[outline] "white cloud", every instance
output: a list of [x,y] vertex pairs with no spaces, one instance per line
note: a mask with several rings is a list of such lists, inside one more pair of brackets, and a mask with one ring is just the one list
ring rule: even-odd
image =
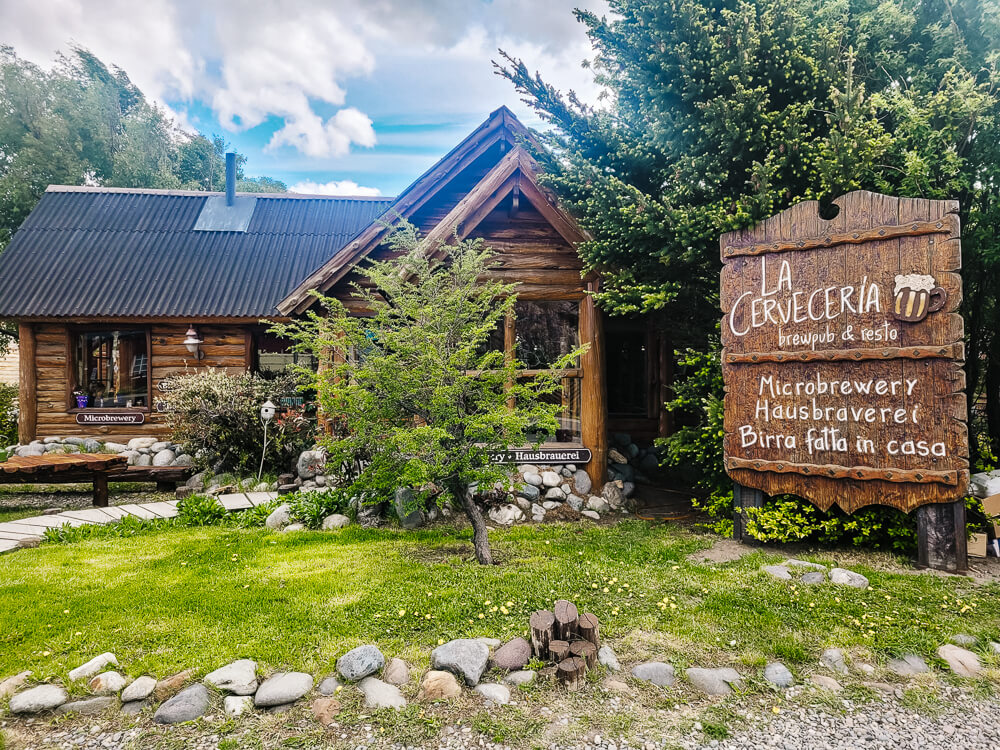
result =
[[[43,64],[72,42],[87,47],[108,63],[122,66],[143,91],[183,119],[186,106],[208,105],[223,127],[235,133],[274,121],[278,124],[267,148],[280,153],[290,148],[316,160],[343,157],[353,146],[372,147],[376,142],[372,113],[413,112],[484,114],[502,102],[523,110],[509,84],[493,75],[490,62],[499,46],[521,57],[559,87],[575,89],[586,101],[596,99],[597,88],[579,62],[592,53],[583,29],[570,12],[580,0],[495,0],[485,3],[466,0],[298,0],[284,3],[268,0],[34,0],[30,3],[0,2],[0,23],[4,40],[25,57]],[[591,0],[583,3],[605,13],[607,0]]]
[[321,183],[305,180],[290,186],[287,191],[294,193],[313,195],[352,196],[380,196],[381,192],[378,188],[361,186],[351,180],[343,180]]

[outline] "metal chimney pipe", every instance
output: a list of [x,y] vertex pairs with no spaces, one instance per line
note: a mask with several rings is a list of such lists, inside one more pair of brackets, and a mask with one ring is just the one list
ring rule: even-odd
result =
[[226,152],[226,174],[225,178],[226,192],[226,206],[233,206],[235,201],[236,171],[236,154],[233,152]]

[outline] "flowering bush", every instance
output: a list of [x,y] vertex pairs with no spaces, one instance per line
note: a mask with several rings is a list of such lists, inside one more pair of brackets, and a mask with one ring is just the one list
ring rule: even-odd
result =
[[[202,372],[171,377],[163,381],[167,404],[166,417],[174,441],[183,445],[196,459],[199,464],[217,471],[227,470],[245,474],[256,474],[259,468],[264,440],[264,426],[260,418],[260,407],[267,399],[279,404],[282,397],[296,395],[299,384],[295,376],[288,374],[267,378],[251,373],[232,375],[220,370],[209,369]],[[310,448],[315,438],[315,417],[303,408],[283,412],[268,425],[264,471],[282,472],[288,469],[301,451]]]

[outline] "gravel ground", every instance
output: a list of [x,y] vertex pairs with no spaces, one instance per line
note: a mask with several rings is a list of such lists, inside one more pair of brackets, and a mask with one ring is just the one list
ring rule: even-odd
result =
[[[531,745],[554,750],[744,750],[766,748],[781,750],[902,750],[934,748],[953,750],[986,750],[1000,746],[1000,703],[997,699],[977,700],[967,690],[945,687],[937,695],[937,712],[933,715],[904,707],[894,695],[863,704],[843,699],[839,708],[796,702],[787,703],[777,716],[760,702],[745,715],[745,720],[728,739],[710,740],[697,722],[681,737],[674,728],[665,737],[646,731],[643,736],[627,739],[581,730],[580,735],[557,742],[532,740]],[[340,748],[359,750],[513,750],[510,745],[491,742],[469,726],[446,725],[437,738],[416,747],[393,742],[391,737],[377,737],[371,725],[356,726],[344,733],[339,727],[317,736],[315,723],[289,721],[284,731],[261,738],[252,730],[221,734],[208,725],[200,729],[175,727],[155,729],[106,727],[93,718],[89,722],[81,719],[77,726],[32,722],[20,728],[31,730],[15,737],[8,734],[9,750],[49,750],[59,748],[86,750],[146,750],[182,747],[197,750],[245,747],[271,747]],[[563,718],[548,712],[552,725],[561,725]],[[495,717],[502,721],[502,710]],[[739,713],[739,706],[730,706]]]

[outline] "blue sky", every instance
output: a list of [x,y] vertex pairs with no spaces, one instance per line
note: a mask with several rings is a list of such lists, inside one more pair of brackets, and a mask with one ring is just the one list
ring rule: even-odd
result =
[[582,62],[593,54],[583,28],[571,13],[576,5],[606,13],[604,0],[163,0],[34,0],[30,3],[0,3],[0,43],[11,44],[21,56],[45,66],[72,43],[88,47],[106,62],[121,66],[148,96],[165,107],[185,126],[209,134],[221,134],[248,157],[246,174],[275,176],[300,192],[314,192],[394,195],[437,160],[502,103],[510,107],[529,125],[540,125],[507,82],[494,75],[491,63],[500,47],[516,55],[562,89],[572,88],[586,101],[596,102],[598,92]]

